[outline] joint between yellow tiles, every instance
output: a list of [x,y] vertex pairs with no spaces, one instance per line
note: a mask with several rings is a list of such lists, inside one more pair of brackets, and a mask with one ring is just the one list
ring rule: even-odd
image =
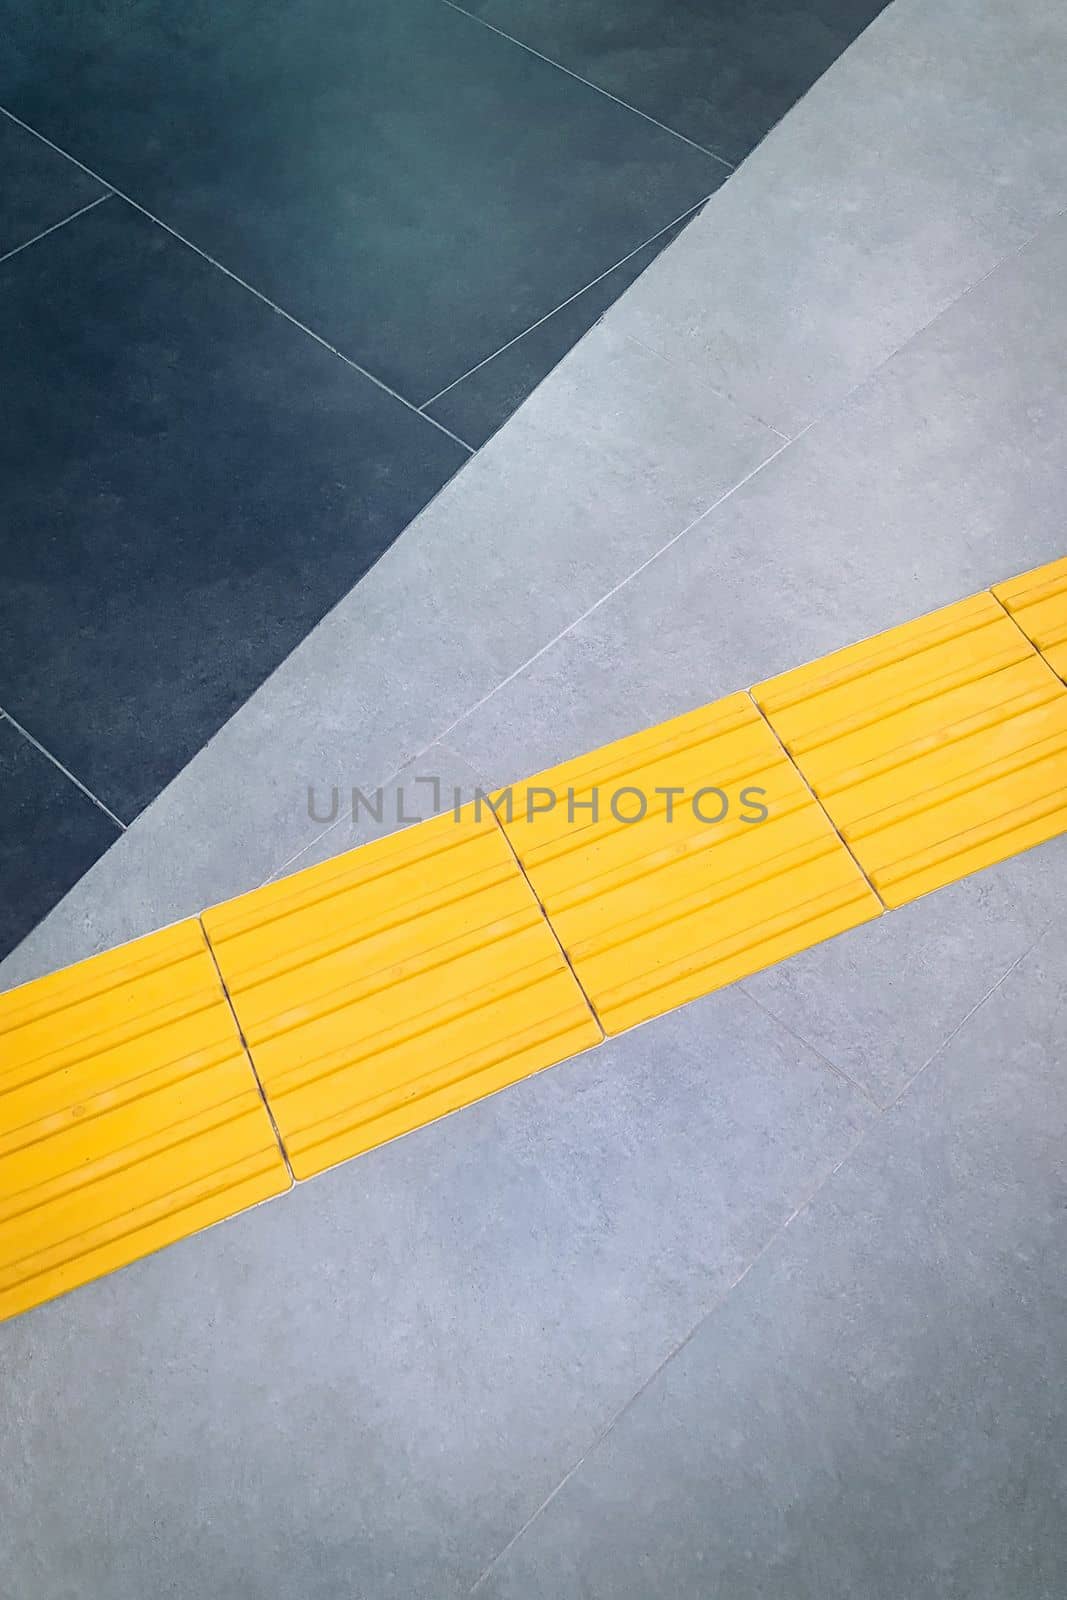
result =
[[600,1034],[599,1044],[605,1042],[606,1034],[602,1021],[585,987],[582,982],[542,900],[528,874],[515,848],[494,807],[490,805],[489,809],[495,824],[502,836],[519,873],[534,899],[564,962]]
[[756,700],[752,688],[744,691],[785,757],[797,774],[806,790],[823,815],[839,841],[884,912],[889,909],[885,902],[819,797],[815,792],[803,771]]
[[991,589],[994,598],[1061,682],[1067,684],[1067,555],[1016,577],[1004,580]]
[[1016,615],[1007,607],[995,588],[991,587],[988,591],[991,597],[1003,613],[1005,617],[1030,650],[1049,670],[1055,677],[1059,677],[1049,661],[1045,653],[1021,625]]
[[1018,622],[1017,618],[1007,607],[995,587],[990,587],[988,592],[1003,614],[1033,653],[1044,659],[1042,653]]
[[234,1028],[240,1041],[258,1092],[268,1118],[291,1184],[296,1182],[289,1155],[258,1071],[249,1042],[242,1027],[207,928],[202,916],[198,915],[197,920],[223,996],[231,1016]]

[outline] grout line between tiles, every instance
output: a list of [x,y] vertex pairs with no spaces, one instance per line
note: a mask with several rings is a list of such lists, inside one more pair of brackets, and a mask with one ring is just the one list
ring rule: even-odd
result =
[[830,1170],[808,1190],[792,1211],[765,1241],[743,1268],[719,1294],[678,1343],[670,1350],[608,1421],[542,1502],[488,1564],[468,1591],[468,1598],[476,1595],[494,1571],[533,1524],[556,1498],[585,1463],[600,1447],[671,1362],[690,1344],[704,1326],[718,1313],[735,1290],[785,1234],[795,1220],[806,1212],[821,1192],[865,1141],[872,1129],[878,1126],[884,1112],[879,1110]]
[[109,199],[113,197],[113,191],[102,195],[0,256],[0,265],[8,261]]
[[24,738],[71,782],[124,833],[128,826],[112,810],[9,713],[0,708],[0,715]]
[[450,429],[429,415],[368,369],[361,365],[188,238],[116,186],[108,184],[101,176],[5,107],[0,106],[0,113],[110,190],[111,194],[121,200],[223,274],[411,412],[450,438],[470,455],[476,454],[474,448]]
[[608,590],[529,657],[439,732],[412,759],[417,759],[436,743],[445,739],[505,687],[520,676],[668,551],[742,487],[754,478],[804,435],[806,428],[792,438],[785,440],[760,463],[731,486],[639,565]]
[[215,971],[222,993],[227,1005],[268,1118],[292,1186],[296,1181],[286,1147],[259,1074],[249,1043],[242,1027],[202,915],[198,915],[196,919]]
[[[638,244],[629,252],[504,344],[446,385],[419,406],[420,412],[424,412],[446,394],[510,349],[602,281],[644,249],[675,227],[694,216],[711,197],[710,193],[704,196],[653,234]],[[772,433],[780,431],[772,428]]]
[[997,259],[975,279],[941,305],[918,327],[904,337],[901,342],[875,363],[871,369],[847,388],[843,393],[815,412],[801,431],[805,432],[814,425],[825,423],[837,415],[856,394],[874,380],[899,356],[934,326],[938,321],[979,288],[999,270],[1022,254],[1045,230],[1067,215],[1067,207],[1045,219],[1022,241]]
[[526,43],[458,4],[453,0],[442,0],[450,8],[530,54],[687,145],[719,163],[731,172],[736,170],[735,164],[648,114]]
[[805,774],[780,737],[776,729],[756,699],[752,687],[744,691],[792,768],[796,772],[812,800],[826,819],[843,848],[853,862],[861,876],[877,900],[883,914],[889,909],[827,810],[809,782]]
[[895,1107],[921,1076],[947,1048],[971,1019],[1014,972],[1036,949],[1057,919],[1052,918],[1045,925],[1038,936],[1028,948],[1010,964],[1000,976],[950,1031],[932,1053],[906,1081],[887,1104],[884,1110],[888,1111]]
[[747,989],[747,979],[741,979],[736,985],[749,1001],[754,1005],[777,1027],[781,1027],[816,1057],[836,1076],[855,1090],[880,1114],[885,1108],[864,1084],[842,1068],[787,1021],[779,1016]]
[[[786,442],[790,442],[799,435],[788,434],[761,416],[740,406],[731,396],[701,377],[702,386],[738,414],[744,416]],[[628,342],[656,360],[678,370],[684,370],[674,355],[668,355],[639,339],[631,331],[622,335]]]

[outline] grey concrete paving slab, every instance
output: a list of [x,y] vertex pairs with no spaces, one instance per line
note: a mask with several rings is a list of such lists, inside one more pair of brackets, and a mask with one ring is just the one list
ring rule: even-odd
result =
[[977,1002],[1034,943],[1067,903],[1067,837],[1061,837],[921,899],[744,981],[746,991],[886,1106],[938,1050]]
[[449,724],[781,445],[781,439],[658,357],[600,326],[571,353],[503,431],[457,476],[144,813],[112,849],[0,969],[1,985],[65,963],[253,886],[316,836],[307,814],[307,786],[377,784],[441,735]]
[[612,324],[695,370],[748,411],[791,434],[828,408],[1067,202],[1067,122],[1062,115],[1067,16],[1055,0],[1028,0],[1006,9],[995,0],[894,0],[744,163],[741,181],[731,180],[615,307]]
[[1067,1139],[1067,927],[1061,919],[970,1020],[649,1386],[497,1564],[476,1593],[505,1600],[580,1594],[587,1600],[656,1596],[774,1600],[946,1600],[1059,1600],[1067,1567],[1067,1377],[1064,1180]]
[[1067,272],[1067,218],[1060,218],[939,318],[830,415],[807,431],[449,733],[453,749],[503,783],[883,630],[1065,553],[1064,512],[1067,478],[1061,442],[1067,432],[1067,317],[1061,289]]
[[489,780],[439,742],[375,786],[333,786],[328,790],[309,790],[309,818],[317,831],[313,841],[271,874],[272,880],[293,873],[437,815],[455,810],[489,791]]
[[0,1593],[67,1600],[73,1570],[81,1593],[136,1600],[147,1596],[329,1600],[342,1595],[443,1597],[462,1594],[614,1416],[855,1143],[876,1113],[862,1095],[737,990],[693,1005],[323,1176],[268,1204],[0,1327],[0,1440],[6,1485],[0,1524]]

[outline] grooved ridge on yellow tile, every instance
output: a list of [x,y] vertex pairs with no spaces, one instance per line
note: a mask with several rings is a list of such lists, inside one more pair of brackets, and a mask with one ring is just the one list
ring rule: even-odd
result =
[[[512,790],[512,820],[503,824],[606,1031],[614,1034],[880,914],[879,902],[747,694],[739,693],[557,767]],[[611,799],[622,788],[631,792],[615,811],[636,816],[640,795],[647,806],[641,821],[618,821]],[[550,812],[537,811],[549,791],[557,798]],[[661,791],[682,790],[673,800]],[[753,820],[764,806],[767,820]],[[588,810],[595,794],[598,815]]]
[[1067,828],[1067,690],[989,592],[982,593],[759,685],[753,693],[887,905],[895,906],[1047,839]]
[[199,924],[190,920],[0,996],[0,1316],[9,1316],[129,1262],[290,1186],[289,1177]]
[[993,593],[1042,654],[1062,680],[1067,681],[1067,556],[993,588]]
[[203,921],[296,1175],[302,1178],[461,1107],[600,1041],[599,1029],[491,812],[468,806],[371,844],[206,912]]

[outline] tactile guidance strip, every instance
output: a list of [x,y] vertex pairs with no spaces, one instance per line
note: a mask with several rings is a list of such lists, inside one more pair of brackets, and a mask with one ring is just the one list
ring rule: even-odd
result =
[[1067,829],[1067,689],[996,600],[987,591],[759,685],[753,694],[888,907],[893,907],[1050,838]]
[[138,942],[0,996],[0,1317],[13,1314],[282,1190],[290,1179],[259,1085],[299,1177],[306,1177],[571,1056],[613,1034],[735,980],[1067,829],[1067,557],[981,594],[565,764],[494,797],[498,818],[470,806],[336,858]]
[[992,592],[1062,680],[1067,681],[1067,556],[996,587]]
[[882,908],[827,818],[748,695],[739,693],[543,773],[512,790],[511,820],[503,810],[502,822],[606,1032],[612,1035],[878,915]]
[[203,920],[295,1173],[301,1179],[464,1105],[598,1042],[602,1034],[492,814],[468,807],[407,829],[206,912]]
[[199,923],[190,920],[0,996],[0,1317],[6,1317],[106,1273],[289,1187],[290,1179]]

